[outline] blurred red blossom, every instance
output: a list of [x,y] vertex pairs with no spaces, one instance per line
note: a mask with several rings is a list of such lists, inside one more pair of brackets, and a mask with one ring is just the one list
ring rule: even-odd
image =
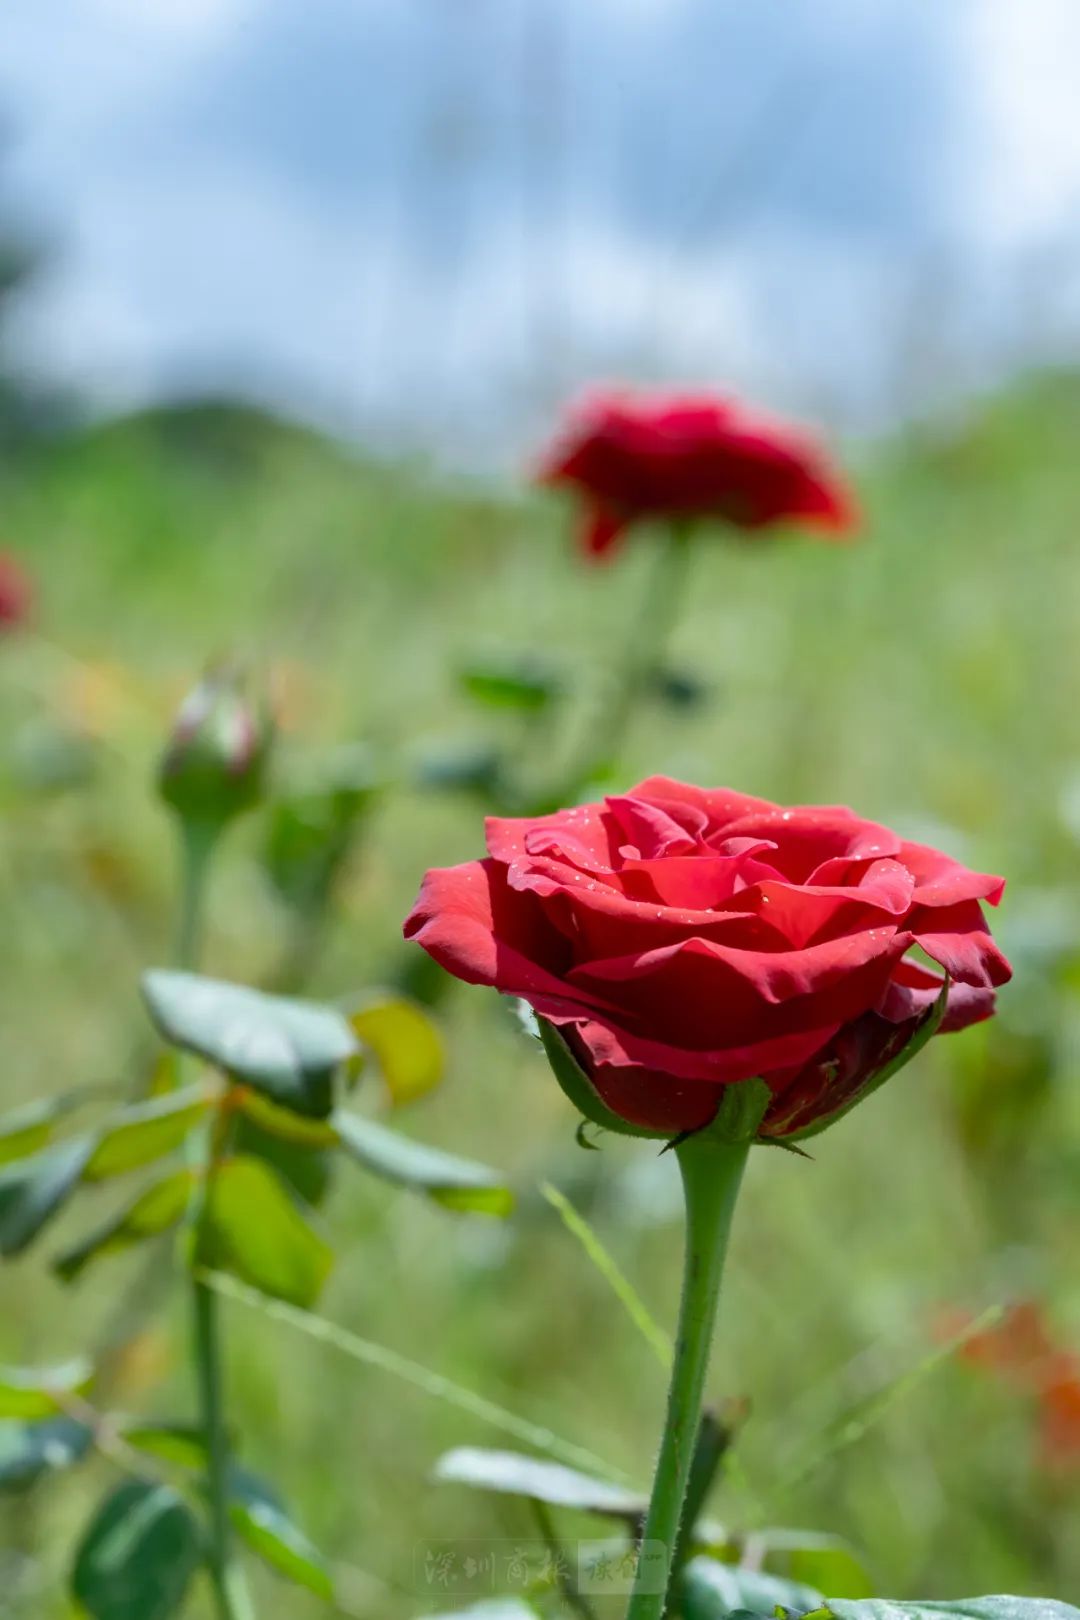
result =
[[18,627],[28,620],[32,607],[34,592],[32,582],[22,566],[10,552],[0,552],[0,632],[7,631]]
[[656,394],[614,390],[592,392],[570,410],[559,436],[541,457],[536,473],[541,483],[574,487],[585,500],[584,552],[593,559],[611,554],[631,524],[650,517],[677,520],[712,518],[753,532],[784,522],[802,523],[841,534],[855,527],[854,497],[822,451],[801,431],[748,409],[738,401],[708,393]]

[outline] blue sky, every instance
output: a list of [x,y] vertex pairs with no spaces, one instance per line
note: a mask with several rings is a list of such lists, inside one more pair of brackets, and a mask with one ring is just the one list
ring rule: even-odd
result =
[[484,454],[524,439],[552,401],[595,374],[706,380],[746,387],[771,404],[859,426],[925,405],[944,387],[975,387],[1026,358],[1075,354],[1080,307],[1080,7],[1061,0],[579,0],[6,0],[0,87],[17,132],[8,186],[61,249],[24,318],[22,348],[35,369],[71,378],[109,404],[180,388],[237,385],[349,430]]

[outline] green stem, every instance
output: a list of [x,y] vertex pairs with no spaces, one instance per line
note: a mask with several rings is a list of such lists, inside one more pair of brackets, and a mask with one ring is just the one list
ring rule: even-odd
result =
[[690,524],[672,520],[665,540],[658,544],[640,613],[630,620],[610,703],[605,706],[576,766],[568,775],[564,788],[557,797],[560,804],[574,798],[607,762],[617,760],[636,706],[648,687],[674,629],[686,584],[692,532]]
[[[209,1517],[208,1566],[219,1620],[255,1620],[242,1569],[234,1558],[229,1510],[231,1464],[224,1407],[223,1360],[217,1295],[194,1275],[191,1284],[194,1356],[201,1426],[207,1454],[206,1483]],[[200,960],[208,872],[219,829],[214,825],[185,820],[181,821],[181,873],[179,919],[175,959],[179,968],[194,971]],[[191,1157],[199,1180],[190,1221],[193,1269],[199,1269],[200,1235],[229,1120],[220,1113],[210,1121],[201,1142],[196,1143]]]
[[[702,1400],[732,1216],[750,1146],[748,1141],[730,1142],[701,1131],[679,1143],[675,1149],[682,1178],[686,1212],[685,1261],[677,1340],[664,1430],[642,1542],[656,1544],[666,1566],[673,1563],[701,1415]],[[626,1620],[659,1620],[667,1613],[667,1594],[655,1578],[655,1562],[644,1547]],[[668,1584],[674,1571],[668,1567]]]
[[208,871],[219,830],[216,825],[190,821],[185,818],[180,821],[181,860],[179,912],[174,960],[178,968],[191,971],[196,969],[201,955]]
[[558,1590],[568,1609],[579,1616],[579,1620],[598,1620],[593,1607],[579,1590],[566,1553],[556,1533],[551,1515],[545,1503],[535,1500],[532,1504],[540,1532],[546,1547]]
[[199,1276],[205,1260],[201,1242],[206,1214],[230,1124],[227,1105],[211,1120],[206,1134],[199,1169],[200,1181],[192,1214],[192,1261],[193,1345],[199,1399],[200,1425],[205,1440],[207,1461],[206,1478],[210,1530],[207,1559],[219,1620],[253,1620],[254,1612],[240,1564],[235,1558],[229,1513],[231,1461],[225,1410],[222,1338],[217,1294]]

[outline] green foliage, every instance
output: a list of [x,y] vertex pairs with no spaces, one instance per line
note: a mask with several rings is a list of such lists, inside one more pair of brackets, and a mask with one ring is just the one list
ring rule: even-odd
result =
[[212,1180],[199,1233],[198,1261],[209,1268],[229,1271],[264,1293],[307,1308],[315,1303],[333,1263],[333,1250],[312,1228],[275,1172],[261,1160],[246,1156],[224,1160]]
[[93,1442],[92,1432],[85,1424],[65,1416],[35,1421],[0,1421],[0,1492],[23,1490],[49,1475],[69,1468],[85,1456]]
[[820,1612],[839,1620],[939,1620],[943,1617],[952,1617],[956,1620],[1075,1620],[1080,1611],[1070,1605],[1050,1599],[998,1595],[977,1598],[942,1601],[897,1602],[880,1599],[857,1601],[828,1600]]
[[191,1201],[195,1180],[191,1169],[179,1169],[159,1178],[116,1216],[55,1259],[52,1268],[63,1281],[70,1282],[76,1279],[91,1262],[110,1254],[123,1252],[165,1232],[181,1220]]
[[530,1605],[517,1598],[495,1598],[462,1608],[455,1608],[451,1613],[428,1617],[428,1620],[535,1620],[538,1611]]
[[489,802],[499,797],[504,769],[503,749],[494,744],[471,740],[457,743],[445,742],[426,748],[418,765],[418,784],[421,788],[475,795]]
[[363,825],[384,787],[367,749],[355,746],[334,750],[306,780],[274,799],[263,846],[263,862],[267,875],[282,900],[303,914],[319,912],[329,904],[333,890]]
[[71,1579],[72,1595],[92,1620],[169,1620],[180,1612],[204,1553],[200,1525],[183,1499],[171,1487],[131,1480],[120,1486],[98,1509],[76,1552]]
[[628,1520],[636,1525],[648,1508],[647,1496],[553,1462],[539,1460],[519,1453],[463,1446],[445,1454],[436,1465],[434,1476],[440,1482],[463,1484],[479,1490],[521,1497],[535,1502]]
[[58,1127],[66,1121],[70,1115],[85,1105],[87,1095],[80,1091],[72,1091],[31,1103],[0,1117],[0,1166],[31,1156],[50,1144]]
[[233,1524],[244,1541],[268,1566],[293,1583],[301,1586],[330,1604],[334,1601],[334,1584],[325,1560],[299,1528],[293,1523],[273,1488],[246,1470],[234,1468],[230,1480],[230,1516]]
[[78,1185],[93,1150],[92,1139],[80,1138],[53,1146],[0,1172],[0,1252],[5,1258],[17,1255],[27,1248],[65,1203]]
[[793,1581],[830,1594],[835,1598],[858,1599],[871,1597],[873,1585],[862,1562],[851,1548],[840,1537],[800,1530],[766,1529],[760,1533],[756,1543],[762,1548],[762,1562],[769,1571],[780,1574]]
[[321,1118],[331,1113],[333,1071],[357,1051],[356,1040],[344,1017],[335,1010],[181,972],[157,970],[144,974],[143,989],[149,1010],[162,1035],[170,1042],[200,1056],[294,1112]]
[[41,1419],[62,1413],[64,1400],[73,1395],[85,1395],[94,1374],[91,1364],[82,1358],[60,1366],[45,1368],[22,1368],[0,1367],[0,1419]]
[[535,715],[549,708],[563,688],[558,671],[549,660],[534,656],[520,656],[515,658],[477,660],[461,668],[459,678],[462,688],[474,701],[495,709],[507,709]]
[[351,1012],[349,1022],[362,1047],[373,1056],[392,1105],[396,1107],[410,1103],[437,1088],[443,1077],[446,1061],[443,1040],[435,1023],[418,1003],[399,996],[371,996]]
[[513,1194],[493,1170],[415,1141],[355,1113],[339,1110],[334,1117],[334,1125],[343,1149],[360,1164],[381,1178],[422,1191],[446,1208],[505,1217],[513,1207]]
[[120,1436],[128,1447],[164,1463],[176,1465],[192,1471],[199,1471],[205,1468],[206,1462],[205,1438],[200,1428],[190,1424],[164,1423],[146,1423],[138,1421],[125,1421],[120,1426]]
[[680,1572],[677,1601],[682,1620],[724,1620],[735,1611],[772,1617],[779,1609],[804,1613],[822,1604],[822,1595],[810,1587],[750,1569],[743,1569],[700,1556],[690,1560]]
[[189,1134],[207,1114],[213,1102],[212,1094],[206,1086],[196,1085],[126,1108],[96,1136],[93,1150],[82,1172],[84,1181],[93,1182],[128,1173],[178,1149]]

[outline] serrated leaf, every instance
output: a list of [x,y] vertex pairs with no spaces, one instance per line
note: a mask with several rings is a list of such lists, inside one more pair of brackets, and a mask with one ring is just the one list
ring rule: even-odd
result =
[[333,1263],[333,1251],[308,1223],[288,1190],[271,1168],[258,1159],[242,1156],[225,1161],[218,1170],[210,1188],[200,1229],[199,1260],[206,1267],[228,1271],[262,1292],[306,1308],[315,1303]]
[[85,1093],[73,1091],[29,1103],[0,1117],[0,1167],[35,1154],[48,1145],[58,1124],[85,1104],[87,1100]]
[[13,1491],[26,1488],[47,1474],[67,1468],[80,1460],[92,1446],[92,1433],[86,1425],[68,1417],[56,1417],[37,1422],[21,1421],[0,1421],[0,1491]]
[[284,1106],[309,1117],[325,1118],[332,1108],[332,1080],[335,1069],[358,1049],[347,1020],[334,1008],[267,994],[245,987],[174,971],[156,970],[144,975],[143,991],[152,1017],[166,1040],[200,1056]]
[[419,1005],[402,997],[386,997],[370,1001],[350,1014],[349,1022],[362,1045],[372,1053],[393,1105],[398,1106],[408,1103],[436,1088],[442,1080],[445,1066],[445,1055],[442,1038],[435,1024]]
[[680,1613],[684,1620],[725,1620],[735,1611],[772,1617],[779,1607],[803,1615],[822,1605],[824,1598],[810,1587],[756,1570],[743,1569],[703,1556],[689,1560],[678,1577],[678,1590],[680,1594]]
[[56,1367],[30,1368],[0,1367],[0,1419],[20,1418],[26,1420],[36,1420],[62,1414],[62,1397],[85,1394],[92,1380],[93,1370],[91,1363],[81,1358]]
[[513,1194],[495,1172],[480,1164],[457,1157],[415,1141],[366,1118],[339,1110],[333,1119],[342,1146],[349,1155],[377,1175],[398,1184],[420,1190],[444,1206],[455,1210],[505,1216],[513,1209]]
[[644,1494],[595,1478],[577,1470],[514,1452],[462,1446],[447,1453],[436,1464],[433,1477],[440,1482],[464,1484],[476,1489],[516,1496],[543,1503],[628,1520],[636,1524],[648,1511],[648,1497]]
[[78,1277],[88,1264],[107,1255],[122,1252],[162,1233],[179,1222],[187,1209],[195,1183],[195,1178],[190,1168],[183,1168],[169,1174],[155,1182],[114,1218],[52,1261],[52,1268],[63,1281],[69,1282]]
[[169,1486],[133,1481],[121,1485],[98,1510],[76,1552],[71,1584],[74,1597],[93,1620],[169,1620],[180,1612],[194,1575],[203,1558],[203,1540],[198,1522],[180,1495]]
[[290,1519],[275,1491],[268,1484],[246,1470],[234,1468],[230,1484],[230,1517],[239,1536],[276,1572],[328,1602],[334,1602],[334,1587],[326,1561],[315,1547]]
[[205,1086],[197,1085],[132,1105],[113,1117],[98,1135],[95,1146],[83,1172],[83,1179],[88,1182],[100,1181],[141,1167],[176,1150],[209,1110],[213,1098]]
[[14,1256],[27,1248],[62,1206],[78,1184],[93,1147],[91,1138],[79,1138],[51,1147],[0,1172],[0,1254],[6,1257]]

